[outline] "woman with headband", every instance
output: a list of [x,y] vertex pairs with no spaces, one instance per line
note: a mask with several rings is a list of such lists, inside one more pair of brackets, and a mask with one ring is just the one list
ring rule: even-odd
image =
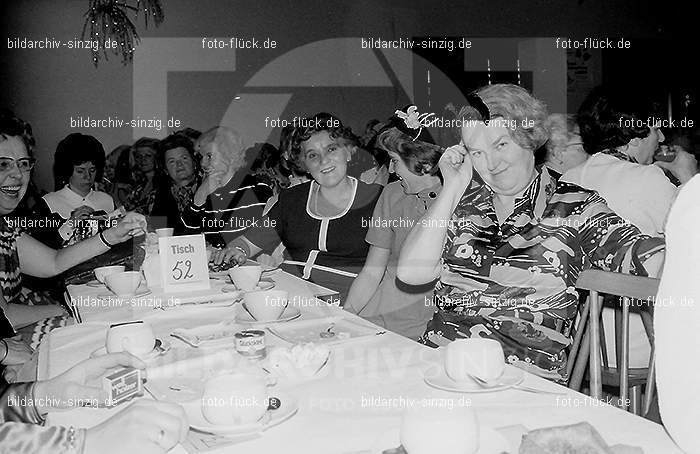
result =
[[408,286],[396,279],[396,269],[401,248],[413,225],[421,218],[436,199],[442,186],[437,164],[444,149],[434,144],[425,129],[409,127],[408,109],[397,112],[375,135],[368,146],[378,148],[388,153],[390,159],[389,171],[396,174],[400,180],[387,185],[382,192],[369,223],[369,230],[365,239],[370,248],[364,267],[352,285],[345,308],[390,330],[415,340],[422,334],[434,308],[430,304],[434,281],[419,287]]
[[514,85],[497,84],[482,88],[468,98],[469,104],[459,114],[462,144],[447,149],[438,163],[445,182],[440,195],[406,239],[399,261],[397,275],[402,281],[416,285],[439,279],[435,289],[436,311],[420,341],[434,348],[459,338],[491,338],[501,342],[508,363],[544,377],[562,382],[567,380],[567,350],[571,342],[571,331],[578,311],[579,297],[575,285],[579,272],[588,264],[607,270],[647,276],[647,269],[656,269],[662,259],[663,240],[646,236],[612,212],[598,194],[555,179],[545,167],[535,167],[534,152],[547,141],[545,106],[522,88]]

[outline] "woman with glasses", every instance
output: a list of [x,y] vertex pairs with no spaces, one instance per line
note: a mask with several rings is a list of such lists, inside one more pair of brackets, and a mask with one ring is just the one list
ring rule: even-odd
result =
[[[36,230],[32,235],[52,248],[58,248],[77,243],[98,233],[100,220],[115,209],[112,197],[108,194],[94,189],[95,182],[102,178],[105,164],[105,153],[101,143],[92,136],[76,133],[72,133],[58,143],[54,159],[54,174],[56,190],[43,196],[38,208],[38,214],[56,221],[50,226]],[[61,226],[54,227],[57,223]]]
[[182,212],[182,219],[184,226],[191,230],[204,232],[208,243],[216,247],[223,247],[250,227],[262,222],[264,208],[267,201],[273,194],[273,189],[250,174],[250,167],[253,161],[247,155],[241,138],[238,133],[228,128],[219,126],[204,132],[197,140],[194,147],[196,156],[200,162],[204,177],[194,194],[192,201]]
[[[21,304],[22,274],[44,278],[54,276],[78,264],[107,251],[113,246],[143,232],[146,226],[146,219],[135,213],[128,213],[115,225],[79,243],[57,250],[50,248],[28,234],[28,229],[45,226],[36,224],[48,221],[39,217],[13,217],[13,212],[25,195],[30,179],[34,160],[31,153],[35,144],[30,125],[8,112],[1,112],[0,117],[0,338],[14,337],[14,330],[42,319],[63,314],[59,306],[29,306]],[[14,355],[15,349],[7,349],[8,355]],[[7,358],[0,361],[8,365]]]

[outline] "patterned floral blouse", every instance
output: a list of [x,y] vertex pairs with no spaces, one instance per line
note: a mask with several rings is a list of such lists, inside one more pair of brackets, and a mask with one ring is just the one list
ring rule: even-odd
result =
[[515,201],[514,211],[500,226],[494,208],[492,190],[484,183],[472,182],[457,206],[448,227],[446,244],[443,251],[441,276],[435,290],[436,311],[420,341],[431,346],[442,345],[457,338],[486,337],[500,340],[509,363],[544,377],[559,381],[566,380],[567,349],[571,343],[571,330],[579,305],[579,296],[575,288],[578,275],[583,268],[590,265],[606,270],[646,276],[642,262],[664,248],[663,240],[642,235],[639,230],[613,213],[598,194],[568,183],[559,182],[543,166],[523,195]]

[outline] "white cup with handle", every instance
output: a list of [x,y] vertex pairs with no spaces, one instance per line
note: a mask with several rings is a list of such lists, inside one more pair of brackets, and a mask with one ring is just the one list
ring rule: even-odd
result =
[[445,350],[445,357],[444,361],[445,371],[449,378],[455,381],[473,381],[472,375],[486,381],[493,381],[502,375],[505,369],[504,353],[501,345],[497,340],[482,338],[468,338],[466,339],[458,339],[448,344]]
[[141,357],[152,352],[155,346],[155,336],[151,326],[147,323],[142,321],[131,322],[112,325],[107,332],[105,348],[108,353],[112,353],[125,351]]

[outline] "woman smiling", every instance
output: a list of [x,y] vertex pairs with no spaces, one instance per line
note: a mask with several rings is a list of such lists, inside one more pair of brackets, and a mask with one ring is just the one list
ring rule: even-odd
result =
[[294,265],[288,270],[320,285],[339,291],[343,303],[353,280],[364,264],[369,248],[364,239],[367,232],[366,220],[370,219],[382,187],[378,185],[368,185],[347,175],[347,168],[356,147],[356,138],[338,119],[327,114],[310,117],[307,128],[297,128],[291,140],[290,163],[297,171],[310,174],[313,180],[282,191],[260,226],[249,229],[244,236],[229,243],[226,249],[215,257],[216,262],[234,259],[240,262],[263,251],[270,254],[282,241],[292,259],[284,263]]
[[[29,235],[13,221],[12,214],[26,192],[35,160],[30,154],[34,145],[31,127],[25,122],[11,114],[2,113],[0,119],[0,337],[10,337],[13,333],[13,329],[28,325],[44,318],[62,314],[62,310],[57,305],[37,306],[29,306],[18,304],[22,282],[21,273],[39,277],[51,277],[106,251],[112,246],[143,232],[146,226],[146,222],[143,216],[133,213],[127,213],[116,225],[78,243],[59,250],[49,248]],[[12,325],[3,324],[6,315]]]
[[[521,87],[501,84],[482,88],[468,98],[469,103],[460,114],[462,144],[447,149],[438,163],[444,179],[444,187],[438,198],[407,238],[399,260],[397,276],[405,282],[418,285],[439,278],[435,291],[437,309],[421,341],[431,346],[443,345],[457,338],[486,337],[501,341],[509,363],[551,379],[562,381],[566,379],[567,349],[571,342],[571,329],[577,313],[579,299],[575,284],[579,271],[589,263],[606,270],[646,275],[648,269],[658,269],[662,256],[663,240],[645,236],[610,210],[598,194],[555,179],[545,167],[535,168],[534,151],[549,139],[544,125],[547,114],[543,104]],[[484,183],[477,181],[474,169]]]
[[425,331],[425,326],[433,311],[433,307],[425,302],[431,300],[434,283],[412,288],[396,279],[396,269],[401,249],[412,227],[425,213],[435,200],[442,187],[437,163],[443,152],[442,148],[431,143],[432,139],[425,134],[421,137],[416,134],[420,130],[410,129],[404,120],[394,115],[370,142],[370,146],[379,148],[387,152],[390,158],[389,171],[396,174],[400,181],[386,185],[375,208],[366,240],[370,245],[370,250],[364,267],[352,285],[345,308],[392,331],[416,340]]

